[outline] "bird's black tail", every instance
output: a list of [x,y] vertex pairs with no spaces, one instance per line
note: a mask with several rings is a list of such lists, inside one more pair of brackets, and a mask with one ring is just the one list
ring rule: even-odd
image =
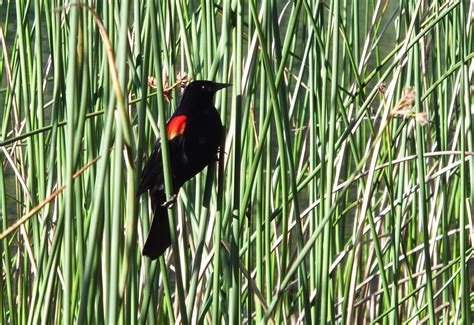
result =
[[145,244],[143,248],[142,254],[152,259],[156,259],[160,257],[171,244],[169,221],[167,213],[167,208],[162,205],[167,199],[163,190],[151,190],[152,207],[154,212],[153,219]]

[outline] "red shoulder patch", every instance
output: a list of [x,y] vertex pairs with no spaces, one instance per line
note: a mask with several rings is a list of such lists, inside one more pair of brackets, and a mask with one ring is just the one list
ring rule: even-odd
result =
[[179,135],[183,134],[185,129],[187,117],[184,115],[177,115],[170,120],[167,125],[167,132],[168,140],[170,140]]

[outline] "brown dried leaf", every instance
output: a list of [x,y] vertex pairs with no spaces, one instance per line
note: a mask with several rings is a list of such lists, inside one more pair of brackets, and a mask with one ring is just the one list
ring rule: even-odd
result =
[[412,114],[413,113],[412,111],[413,103],[415,99],[415,92],[413,88],[409,87],[404,90],[403,96],[391,111],[391,115],[394,116],[398,115],[399,116],[408,116]]
[[427,124],[429,122],[427,117],[427,113],[425,112],[421,112],[419,113],[415,113],[414,116],[416,122],[423,126]]
[[186,72],[181,72],[180,70],[176,76],[177,84],[179,87],[184,88],[188,82],[189,83],[192,79],[192,78],[188,76]]
[[147,83],[148,87],[152,88],[156,88],[156,78],[152,76],[149,76],[147,79]]

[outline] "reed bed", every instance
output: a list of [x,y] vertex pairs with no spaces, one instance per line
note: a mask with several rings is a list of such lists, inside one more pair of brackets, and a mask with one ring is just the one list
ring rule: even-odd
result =
[[[76,323],[139,324],[176,323],[191,324],[292,323],[471,324],[474,301],[473,291],[474,109],[474,1],[466,1],[306,0],[286,1],[196,1],[7,1],[0,1],[0,169],[1,265],[0,324]],[[149,226],[150,211],[147,194],[137,199],[135,193],[144,162],[157,138],[165,136],[165,122],[177,105],[185,77],[233,83],[232,87],[220,92],[215,101],[226,129],[219,162],[190,181],[180,192],[176,206],[171,211],[173,246],[155,263],[140,254]]]

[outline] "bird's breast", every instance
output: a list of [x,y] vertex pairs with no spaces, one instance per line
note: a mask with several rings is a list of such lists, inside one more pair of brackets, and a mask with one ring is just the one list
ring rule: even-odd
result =
[[211,161],[216,159],[219,145],[222,137],[223,129],[218,112],[215,110],[206,112],[188,117],[184,138],[185,151],[191,164],[195,164],[196,169],[202,169],[210,163]]

